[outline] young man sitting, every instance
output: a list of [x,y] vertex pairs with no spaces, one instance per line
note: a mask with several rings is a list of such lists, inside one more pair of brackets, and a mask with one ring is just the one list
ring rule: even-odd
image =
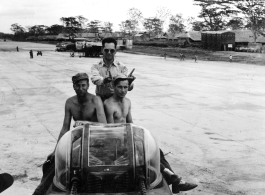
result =
[[[114,94],[109,98],[104,101],[104,106],[106,117],[108,123],[133,123],[132,119],[131,110],[131,101],[127,98],[125,97],[127,93],[129,86],[131,83],[131,79],[126,76],[127,75],[119,74],[114,79],[112,85],[113,83]],[[198,186],[196,184],[188,183],[182,180],[179,176],[175,174],[166,160],[162,151],[161,149],[160,152],[160,170],[169,185],[172,184],[172,191],[173,193],[177,193],[180,191],[188,191]]]

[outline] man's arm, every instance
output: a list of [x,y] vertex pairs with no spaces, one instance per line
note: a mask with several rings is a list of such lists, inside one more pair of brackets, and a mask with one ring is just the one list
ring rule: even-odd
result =
[[70,109],[70,104],[69,99],[68,99],[65,104],[65,114],[64,119],[63,126],[59,135],[57,142],[59,142],[59,141],[64,134],[68,131],[69,131],[71,122],[72,116]]
[[[64,119],[63,126],[60,133],[58,138],[57,143],[57,145],[59,141],[64,134],[68,131],[69,131],[71,122],[72,115],[70,110],[69,99],[68,99],[65,104],[65,114]],[[54,158],[56,146],[54,150],[49,156],[48,154],[48,159],[53,160]]]
[[103,123],[107,123],[107,122],[104,110],[103,104],[101,98],[97,96],[95,96],[95,100],[93,101],[95,101],[96,109],[97,118],[98,122]]
[[98,69],[98,64],[94,64],[91,68],[92,77],[91,78],[92,83],[96,85],[103,85],[103,82],[104,78],[100,75],[100,73]]
[[129,105],[129,109],[126,119],[126,123],[133,123],[132,119],[131,110],[131,104],[130,100],[128,101]]
[[106,116],[107,122],[108,123],[114,123],[113,113],[113,109],[112,111],[111,106],[109,106],[106,102],[105,100],[104,104],[104,108]]
[[[120,66],[120,70],[122,74],[127,75],[127,74],[128,72],[128,71],[127,67],[123,64],[119,62],[118,63]],[[129,76],[131,77],[131,82],[130,80],[128,91],[131,91],[133,89],[134,85],[132,82],[136,79],[135,78],[133,75],[128,75]]]
[[121,71],[122,74],[127,75],[128,71],[127,67],[123,64],[122,65],[119,61],[118,64],[120,65]]

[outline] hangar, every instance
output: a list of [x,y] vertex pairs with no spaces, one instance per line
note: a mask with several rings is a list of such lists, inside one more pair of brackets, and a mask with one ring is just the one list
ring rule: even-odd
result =
[[231,31],[203,31],[202,34],[201,39],[202,37],[202,46],[204,49],[208,49],[220,51],[234,50],[235,44],[235,33]]

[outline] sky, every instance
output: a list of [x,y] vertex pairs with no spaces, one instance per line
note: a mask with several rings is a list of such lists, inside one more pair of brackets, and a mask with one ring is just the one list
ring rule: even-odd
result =
[[191,16],[196,18],[200,10],[200,7],[193,5],[193,0],[151,0],[132,0],[130,1],[122,0],[53,0],[0,0],[0,32],[7,33],[12,33],[10,29],[11,24],[17,23],[23,27],[38,25],[43,25],[50,26],[54,24],[63,24],[59,21],[61,17],[66,17],[82,15],[90,21],[95,20],[99,20],[103,22],[112,22],[114,31],[119,31],[119,24],[127,19],[128,19],[128,10],[131,8],[138,8],[143,14],[143,18],[154,17],[158,9],[163,7],[169,10],[173,15],[178,14],[182,14],[184,18]]

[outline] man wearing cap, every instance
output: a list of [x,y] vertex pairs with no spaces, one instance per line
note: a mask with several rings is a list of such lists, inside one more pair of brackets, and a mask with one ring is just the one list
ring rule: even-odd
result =
[[[131,110],[131,103],[129,99],[125,97],[127,93],[129,86],[133,80],[122,74],[118,74],[114,79],[112,82],[113,86],[114,94],[104,102],[104,107],[106,115],[107,121],[109,123],[133,123],[132,119]],[[169,185],[172,184],[172,192],[174,193],[178,193],[181,191],[187,191],[197,187],[197,185],[192,183],[185,182],[182,178],[175,174],[167,161],[164,156],[164,154],[160,148],[160,170]]]
[[59,140],[63,134],[67,132],[70,128],[70,127],[71,120],[72,116],[75,121],[86,121],[97,122],[106,123],[106,119],[104,110],[102,102],[100,98],[99,97],[89,93],[87,91],[89,87],[89,78],[87,74],[85,73],[79,73],[72,77],[73,87],[76,93],[76,95],[67,99],[66,101],[65,108],[65,116],[63,124],[63,127],[59,136]]
[[[79,73],[72,77],[73,87],[76,93],[76,95],[67,99],[65,105],[65,113],[63,125],[57,143],[65,133],[69,131],[72,117],[76,121],[88,121],[106,123],[106,119],[104,110],[102,102],[99,97],[89,93],[87,91],[89,87],[89,76],[85,73]],[[51,183],[54,175],[54,161],[55,149],[48,157],[46,163],[43,167],[48,167],[43,173],[43,177],[40,184],[32,195],[43,195],[46,191]],[[47,162],[49,162],[48,164],[47,166]]]
[[131,113],[131,103],[129,99],[125,97],[129,88],[130,83],[131,84],[132,80],[125,75],[123,74],[118,74],[114,79],[112,82],[114,92],[112,96],[105,101],[104,102],[104,106],[106,114],[107,122],[110,123],[133,123]]
[[[96,95],[101,97],[101,98],[103,102],[107,99],[113,95],[113,88],[111,84],[112,78],[116,76],[120,73],[127,75],[127,67],[121,63],[115,60],[117,41],[113,38],[109,37],[102,40],[103,51],[103,60],[98,63],[99,64],[94,64],[91,69],[92,75],[91,79],[92,83],[96,85]],[[130,85],[128,91],[132,90],[133,86],[134,85]],[[136,78],[132,76],[132,81]]]

